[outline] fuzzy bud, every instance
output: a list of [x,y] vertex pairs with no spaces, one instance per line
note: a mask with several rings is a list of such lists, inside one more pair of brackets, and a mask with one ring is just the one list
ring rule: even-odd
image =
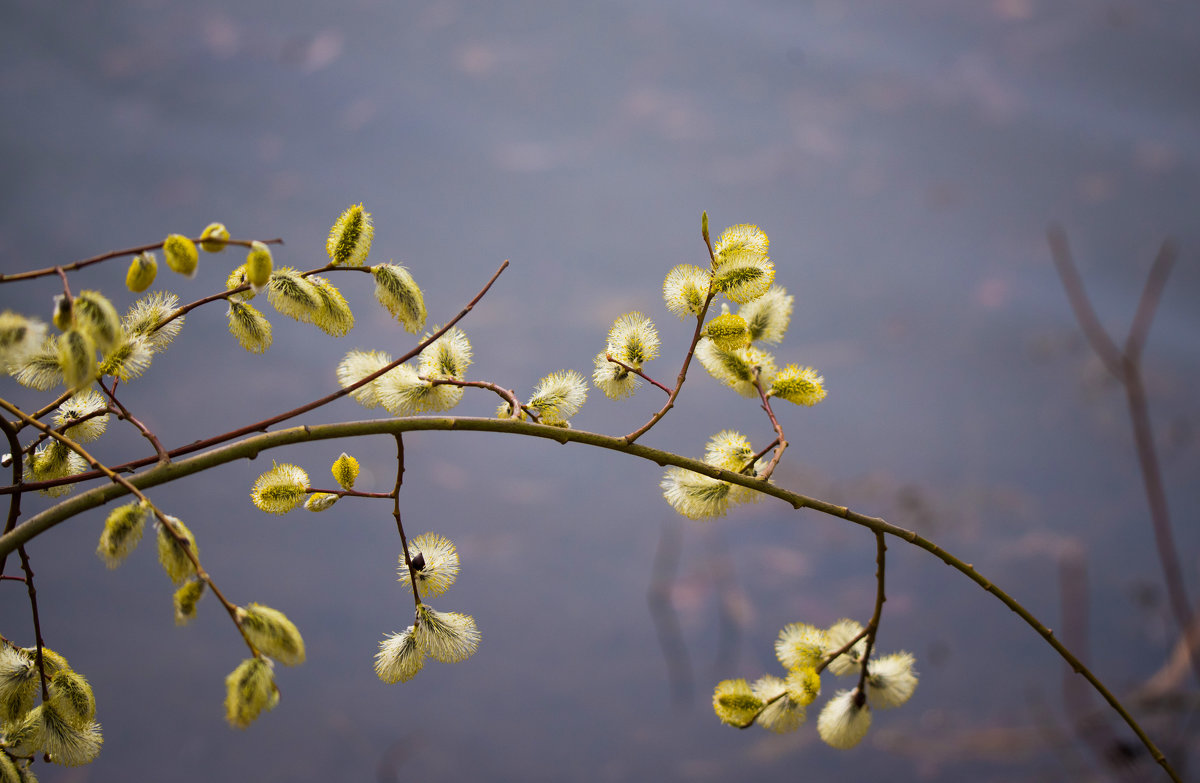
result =
[[179,234],[172,234],[167,237],[163,245],[164,259],[168,267],[175,272],[189,278],[194,277],[198,266],[198,252],[195,245],[190,239]]
[[257,240],[253,243],[244,264],[246,280],[257,294],[269,282],[273,266],[272,255],[267,245]]
[[173,599],[175,610],[175,621],[177,625],[186,625],[195,617],[197,604],[205,592],[206,583],[198,579],[187,580],[175,593]]
[[90,384],[95,378],[98,370],[96,362],[95,345],[91,337],[81,329],[71,328],[60,336],[58,343],[58,357],[65,384],[69,390],[78,390]]
[[369,252],[373,236],[373,227],[370,214],[364,210],[362,203],[347,208],[331,228],[327,241],[327,252],[334,266],[362,266]]
[[136,256],[132,259],[126,277],[126,285],[129,290],[136,293],[143,292],[153,284],[157,273],[157,262],[155,256],[152,252],[147,251]]
[[344,452],[335,461],[331,467],[332,473],[335,479],[342,488],[347,490],[352,489],[359,473],[359,465],[357,460]]
[[239,607],[237,611],[238,622],[243,632],[252,644],[264,654],[288,666],[293,666],[305,661],[305,648],[303,640],[296,626],[281,612],[272,608],[251,602],[246,608]]
[[179,539],[169,531],[166,526],[160,523],[158,527],[157,543],[160,562],[171,581],[177,584],[196,574],[195,566],[187,552],[198,553],[194,537],[190,530],[177,518],[169,516],[165,518],[179,537]]
[[263,710],[272,710],[279,702],[279,692],[273,680],[273,667],[269,660],[259,657],[252,657],[244,660],[226,679],[226,695],[225,704],[227,721],[236,728],[245,728],[251,724]]
[[145,522],[149,509],[146,503],[128,503],[113,510],[107,517],[104,529],[100,537],[97,553],[110,569],[115,568],[135,549],[142,536]]
[[200,247],[207,252],[213,253],[222,251],[225,247],[230,236],[228,229],[221,223],[215,222],[209,224],[203,231],[201,235]]

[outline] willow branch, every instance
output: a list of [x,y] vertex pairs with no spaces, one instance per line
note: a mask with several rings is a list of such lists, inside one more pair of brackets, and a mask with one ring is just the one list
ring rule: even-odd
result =
[[[83,260],[64,265],[60,265],[8,275],[0,275],[0,283],[4,283],[53,275],[82,268],[116,258],[133,255],[162,248],[165,241],[160,241],[155,243],[109,252]],[[252,240],[244,240],[228,239],[223,244],[247,247],[252,247]],[[264,244],[283,244],[283,240],[279,238],[265,240],[259,240]],[[192,243],[199,243],[204,240],[198,237],[192,239]]]
[[[675,466],[781,499],[797,509],[808,508],[902,540],[928,552],[971,580],[1014,612],[1087,681],[1125,721],[1154,758],[1173,780],[1179,780],[1178,774],[1114,694],[1021,603],[982,575],[972,566],[917,533],[839,505],[791,491],[749,476],[710,465],[702,461],[585,430],[570,430],[511,419],[463,417],[407,417],[294,427],[252,436],[187,458],[152,468],[129,478],[128,483],[142,490],[241,459],[253,459],[264,451],[294,444],[371,435],[426,431],[493,432],[542,438],[563,444],[578,443],[623,453],[665,466]],[[87,510],[97,507],[129,492],[121,485],[104,485],[67,499],[28,519],[0,538],[0,556],[60,523]]]

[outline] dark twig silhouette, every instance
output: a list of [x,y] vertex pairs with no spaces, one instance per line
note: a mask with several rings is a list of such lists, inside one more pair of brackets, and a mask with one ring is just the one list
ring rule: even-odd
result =
[[1160,561],[1171,607],[1182,637],[1186,639],[1194,675],[1200,682],[1200,658],[1195,654],[1200,647],[1200,635],[1184,585],[1171,525],[1169,511],[1155,447],[1140,364],[1142,351],[1162,292],[1177,254],[1175,246],[1169,239],[1164,241],[1152,265],[1124,346],[1120,349],[1101,325],[1088,297],[1073,259],[1065,232],[1059,225],[1051,225],[1047,234],[1054,262],[1073,310],[1085,337],[1107,369],[1124,386],[1140,466]]

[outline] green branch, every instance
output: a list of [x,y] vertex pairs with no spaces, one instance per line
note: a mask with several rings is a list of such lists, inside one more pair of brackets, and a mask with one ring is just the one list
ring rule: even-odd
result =
[[[790,491],[764,481],[718,468],[698,460],[593,432],[558,428],[506,418],[436,417],[411,417],[295,427],[250,437],[128,477],[129,484],[143,490],[240,459],[254,459],[263,451],[304,442],[429,430],[504,433],[537,437],[565,443],[579,443],[621,452],[665,466],[672,465],[778,498],[798,509],[807,508],[847,520],[881,534],[894,536],[929,552],[988,591],[1029,625],[1079,674],[1084,677],[1105,700],[1121,716],[1172,780],[1181,780],[1171,765],[1126,709],[1098,678],[1054,636],[1053,631],[1031,614],[1021,603],[980,574],[975,568],[916,533],[838,505]],[[32,517],[0,537],[0,558],[43,532],[83,512],[102,505],[129,492],[125,487],[113,484],[93,489],[63,501]]]

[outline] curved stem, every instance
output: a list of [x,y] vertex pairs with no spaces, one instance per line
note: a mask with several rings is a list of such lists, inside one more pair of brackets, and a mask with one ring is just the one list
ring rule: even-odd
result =
[[405,468],[404,463],[404,447],[401,433],[397,432],[394,436],[397,449],[397,468],[396,481],[392,492],[392,496],[394,501],[393,514],[402,543],[402,551],[405,564],[409,571],[410,583],[416,608],[418,612],[422,603],[418,589],[417,568],[410,555],[408,543],[402,522],[399,501],[399,493],[402,485]]
[[102,377],[97,383],[115,407],[118,417],[130,423],[148,440],[158,456],[159,462],[165,462],[169,459],[160,441],[141,421],[132,415],[116,396],[118,381],[114,378],[111,390],[105,386]]
[[[4,434],[8,442],[12,463],[12,484],[19,489],[13,493],[11,498],[7,516],[3,530],[3,534],[7,534],[14,529],[21,512],[20,508],[22,495],[20,488],[24,467],[23,456],[15,427],[4,417],[0,417],[0,429]],[[8,552],[0,556],[0,575],[3,575],[6,567]]]
[[762,407],[767,414],[775,432],[777,448],[772,459],[758,477],[765,480],[771,476],[779,463],[785,450],[789,445],[770,404],[769,398],[763,389],[758,368],[755,368],[754,384],[760,398]]
[[860,674],[857,690],[861,694],[865,694],[865,688],[870,656],[873,649],[882,615],[882,607],[886,600],[885,589],[885,555],[887,548],[883,533],[876,530],[877,566],[876,578],[877,582],[877,590],[874,611],[865,631],[866,637],[866,644],[862,658]]
[[[563,444],[578,443],[620,452],[665,466],[672,465],[736,485],[746,487],[787,502],[797,510],[807,508],[852,522],[878,533],[894,536],[933,555],[989,592],[1032,628],[1078,673],[1084,677],[1129,726],[1156,761],[1173,780],[1180,780],[1173,767],[1115,695],[1021,603],[982,575],[975,568],[917,533],[829,502],[787,490],[770,483],[666,451],[629,443],[624,439],[581,430],[570,430],[511,419],[460,417],[410,417],[302,426],[252,436],[188,458],[152,468],[129,478],[128,483],[142,490],[237,460],[254,458],[263,451],[292,444],[370,435],[425,431],[495,432],[543,438]],[[67,519],[129,492],[124,486],[108,485],[84,492],[35,515],[0,538],[0,556]]]
[[692,340],[676,380],[676,385],[670,392],[666,403],[648,422],[638,429],[625,436],[623,440],[628,444],[632,444],[666,415],[673,406],[676,399],[686,378],[686,374],[703,330],[703,320],[712,301],[715,296],[715,292],[710,291],[698,316],[696,325]]
[[528,411],[528,407],[521,404],[514,391],[500,386],[494,383],[485,381],[467,381],[454,378],[429,378],[425,376],[418,375],[419,380],[429,383],[433,386],[442,385],[450,385],[464,388],[469,387],[486,389],[494,392],[507,402],[512,412],[511,417],[515,418],[520,416],[522,410]]

